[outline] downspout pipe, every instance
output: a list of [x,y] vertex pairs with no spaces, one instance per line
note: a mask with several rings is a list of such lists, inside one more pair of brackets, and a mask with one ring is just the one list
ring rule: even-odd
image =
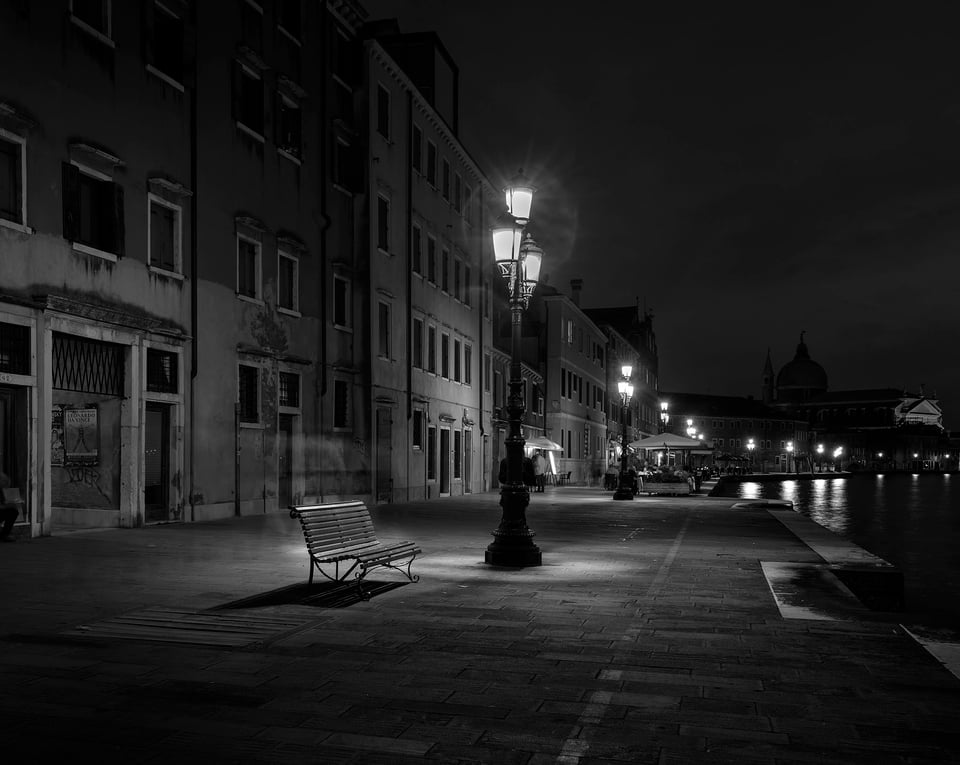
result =
[[[189,485],[190,522],[195,521],[195,468],[196,458],[195,449],[196,439],[195,406],[196,380],[198,373],[198,232],[199,209],[198,168],[199,121],[197,113],[199,99],[197,93],[199,86],[199,46],[195,37],[193,55],[193,85],[190,89],[189,101],[190,115],[190,181],[192,194],[190,204],[191,214],[190,237],[190,321],[191,346],[190,369],[190,397],[188,421],[190,458],[189,467]],[[198,26],[200,12],[197,5],[193,5],[191,17],[196,30]]]

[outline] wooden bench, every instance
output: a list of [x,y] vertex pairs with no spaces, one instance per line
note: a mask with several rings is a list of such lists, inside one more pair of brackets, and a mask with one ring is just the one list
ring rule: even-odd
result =
[[[369,511],[362,501],[289,506],[290,516],[299,519],[310,560],[309,585],[313,580],[314,568],[329,580],[342,582],[355,571],[355,577],[360,596],[365,600],[369,598],[361,583],[370,570],[381,567],[395,569],[412,582],[419,582],[419,576],[412,575],[410,568],[414,559],[422,551],[415,543],[408,541],[382,543],[377,539]],[[334,576],[330,575],[320,564],[334,564]],[[346,570],[341,574],[341,564]]]

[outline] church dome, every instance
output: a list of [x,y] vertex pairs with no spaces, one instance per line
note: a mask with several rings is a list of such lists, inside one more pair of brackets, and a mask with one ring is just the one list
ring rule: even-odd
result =
[[779,400],[802,401],[826,392],[827,388],[827,374],[821,365],[811,359],[802,334],[797,348],[794,359],[783,366],[778,373],[776,380],[776,386]]

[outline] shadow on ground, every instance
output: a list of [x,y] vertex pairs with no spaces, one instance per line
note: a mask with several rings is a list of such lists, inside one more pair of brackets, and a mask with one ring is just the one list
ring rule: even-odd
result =
[[[280,588],[217,606],[207,610],[213,611],[239,609],[249,609],[285,605],[297,605],[327,608],[344,608],[364,601],[355,582],[326,582],[312,584],[300,583]],[[407,584],[407,582],[387,582],[372,580],[364,580],[363,591],[370,599]]]

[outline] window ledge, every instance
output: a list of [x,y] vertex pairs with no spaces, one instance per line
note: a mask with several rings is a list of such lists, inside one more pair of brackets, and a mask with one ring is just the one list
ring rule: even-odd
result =
[[263,135],[249,127],[239,120],[235,123],[238,130],[261,143],[265,143],[265,139]]
[[0,218],[0,226],[14,230],[26,234],[34,234],[35,230],[28,226],[4,218]]
[[335,330],[352,334],[354,330],[350,326],[334,324],[333,326]]
[[71,13],[70,18],[72,23],[79,28],[112,49],[116,48],[115,42],[109,37],[96,29],[75,15]]
[[261,299],[252,297],[238,293],[236,293],[237,298],[242,301],[251,303],[257,305],[263,306],[265,302]]
[[149,271],[158,275],[177,280],[184,281],[185,277],[182,273],[168,270],[158,266],[148,264],[148,269]]
[[278,24],[277,30],[284,35],[290,41],[297,45],[298,47],[302,47],[302,43],[300,39],[286,29],[282,24]]
[[277,306],[277,312],[286,315],[296,318],[301,318],[302,316],[301,312],[298,310]]
[[146,70],[154,76],[163,81],[180,92],[185,92],[185,86],[170,76],[164,73],[149,63],[145,65]]
[[344,186],[338,183],[334,182],[332,185],[335,190],[343,194],[352,198],[355,193]]
[[277,152],[279,155],[298,166],[301,166],[302,160],[294,154],[287,151],[282,148],[278,147]]
[[392,257],[392,253],[389,251],[378,245],[377,250],[382,254],[389,257]]
[[93,256],[98,257],[111,262],[118,262],[118,257],[116,254],[105,251],[77,242],[71,242],[74,251]]
[[240,421],[239,424],[240,428],[255,429],[261,430],[265,427],[263,423],[259,422],[248,422]]

